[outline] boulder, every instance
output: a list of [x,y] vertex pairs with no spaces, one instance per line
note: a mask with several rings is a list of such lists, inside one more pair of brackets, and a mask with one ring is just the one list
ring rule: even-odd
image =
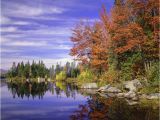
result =
[[121,91],[121,90],[115,87],[109,87],[109,88],[105,90],[105,92],[112,93],[120,93]]
[[106,85],[102,87],[101,87],[96,91],[102,91],[103,92],[110,87],[112,86],[109,84],[107,85]]
[[121,91],[121,90],[115,87],[112,87],[109,83],[108,85],[101,87],[96,91],[101,92],[114,93],[120,93]]
[[139,103],[137,101],[127,100],[126,98],[126,100],[129,106],[130,105],[137,105]]
[[148,94],[147,99],[151,100],[154,99],[159,99],[160,97],[160,93],[154,93],[149,95]]
[[94,89],[98,88],[98,87],[96,83],[84,83],[86,84],[82,84],[81,88],[84,89]]
[[119,98],[123,98],[124,97],[124,93],[118,93],[117,96]]
[[135,92],[140,88],[142,88],[142,85],[139,80],[135,79],[135,80],[124,82],[124,88],[129,90],[130,91],[134,91]]
[[112,87],[109,83],[108,85],[101,87],[96,91],[100,92],[113,93],[120,93],[121,91],[121,90],[115,87]]
[[135,92],[131,91],[129,91],[129,92],[124,94],[124,98],[125,97],[129,99],[132,99],[136,97],[137,96]]

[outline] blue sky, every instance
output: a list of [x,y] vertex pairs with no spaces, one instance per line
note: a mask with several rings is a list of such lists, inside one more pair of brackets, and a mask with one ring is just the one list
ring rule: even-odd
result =
[[91,23],[99,18],[99,14],[102,4],[106,5],[107,10],[108,12],[113,4],[114,0],[1,0],[1,68],[7,69],[11,66],[14,61],[16,62],[32,60],[38,61],[39,60],[43,60],[47,67],[49,67],[53,64],[60,62],[63,64],[67,61],[72,61],[73,58],[69,55],[70,48],[73,46],[70,40],[70,37],[72,33],[71,29],[81,20],[89,20]]

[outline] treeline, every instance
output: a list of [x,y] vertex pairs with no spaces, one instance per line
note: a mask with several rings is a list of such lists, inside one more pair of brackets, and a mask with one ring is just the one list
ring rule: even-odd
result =
[[59,79],[63,79],[61,80],[68,78],[74,78],[78,76],[80,71],[78,65],[77,66],[75,62],[65,62],[67,63],[63,66],[62,67],[61,63],[58,63],[54,66],[53,64],[52,67],[48,69],[43,62],[44,61],[39,61],[37,64],[34,60],[31,65],[30,62],[24,63],[23,61],[21,62],[16,65],[16,64],[14,61],[13,64],[10,70],[8,71],[7,76],[7,77],[12,78],[16,77],[27,78],[36,78],[40,77],[44,78]]
[[49,70],[48,70],[43,62],[44,61],[40,61],[37,63],[33,61],[31,65],[29,61],[26,63],[25,64],[22,60],[22,62],[17,64],[17,66],[15,62],[13,62],[13,64],[11,68],[8,72],[7,76],[11,78],[16,77],[32,78],[43,77],[48,77],[49,75]]
[[71,39],[74,45],[70,53],[71,55],[76,57],[83,65],[87,65],[89,70],[93,71],[93,74],[97,74],[98,79],[100,79],[112,82],[122,80],[129,80],[140,77],[145,77],[151,80],[158,80],[159,52],[159,34],[158,36],[159,28],[159,0],[115,0],[114,5],[109,13],[107,13],[104,5],[101,11],[99,20],[94,22],[93,24],[81,22],[73,29],[73,33]]

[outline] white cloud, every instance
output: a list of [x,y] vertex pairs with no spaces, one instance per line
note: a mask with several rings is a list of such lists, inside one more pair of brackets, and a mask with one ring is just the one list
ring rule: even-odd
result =
[[1,27],[0,32],[16,32],[17,30],[17,28],[15,27]]
[[1,45],[6,42],[9,42],[11,40],[9,39],[4,37],[0,37],[0,41]]
[[20,20],[22,21],[18,20],[15,20],[8,17],[2,15],[0,21],[1,25],[30,25],[37,24],[35,23],[32,21],[33,22],[24,21]]
[[47,44],[47,42],[45,41],[36,41],[38,42],[32,41],[21,41],[15,40],[17,41],[13,40],[11,40],[9,41],[4,43],[3,45],[12,46],[35,46],[33,47],[46,46]]
[[52,66],[52,65],[56,65],[57,63],[57,62],[62,64],[60,65],[65,65],[65,64],[67,61],[72,62],[73,60],[73,58],[71,57],[65,57],[64,55],[64,58],[58,59],[45,58],[41,58],[29,56],[14,56],[16,57],[4,58],[1,60],[1,64],[0,68],[7,69],[9,69],[12,65],[13,62],[17,62],[16,63],[23,61],[25,62],[30,61],[30,63],[34,60],[36,62],[40,61],[38,60],[43,60],[44,64],[45,62],[46,67],[48,67],[48,68]]
[[20,52],[20,50],[8,48],[1,48],[1,53],[11,53],[16,52]]
[[7,17],[1,15],[1,17],[0,21],[1,25],[3,24],[7,24],[11,22],[11,20]]
[[2,10],[3,15],[8,16],[12,17],[11,16],[17,17],[28,18],[35,17],[47,14],[60,14],[64,12],[65,11],[67,10],[56,6],[49,6],[43,5],[43,8],[42,6],[34,5],[35,6],[26,4],[14,3],[10,4],[12,3],[5,5],[8,7],[4,7]]

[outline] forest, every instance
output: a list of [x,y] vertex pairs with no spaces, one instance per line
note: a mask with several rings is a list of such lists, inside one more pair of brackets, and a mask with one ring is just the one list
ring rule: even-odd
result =
[[54,66],[53,64],[51,68],[47,68],[43,62],[44,61],[40,61],[37,63],[34,61],[32,61],[32,65],[29,61],[25,63],[22,61],[23,62],[19,62],[16,66],[16,64],[14,61],[10,70],[8,71],[7,76],[8,78],[15,79],[35,79],[39,77],[44,78],[49,78],[53,80],[53,79],[60,80],[64,80],[68,77],[73,78],[77,77],[79,73],[79,69],[75,62],[65,62],[67,63],[63,66],[62,67],[61,63],[58,63]]

